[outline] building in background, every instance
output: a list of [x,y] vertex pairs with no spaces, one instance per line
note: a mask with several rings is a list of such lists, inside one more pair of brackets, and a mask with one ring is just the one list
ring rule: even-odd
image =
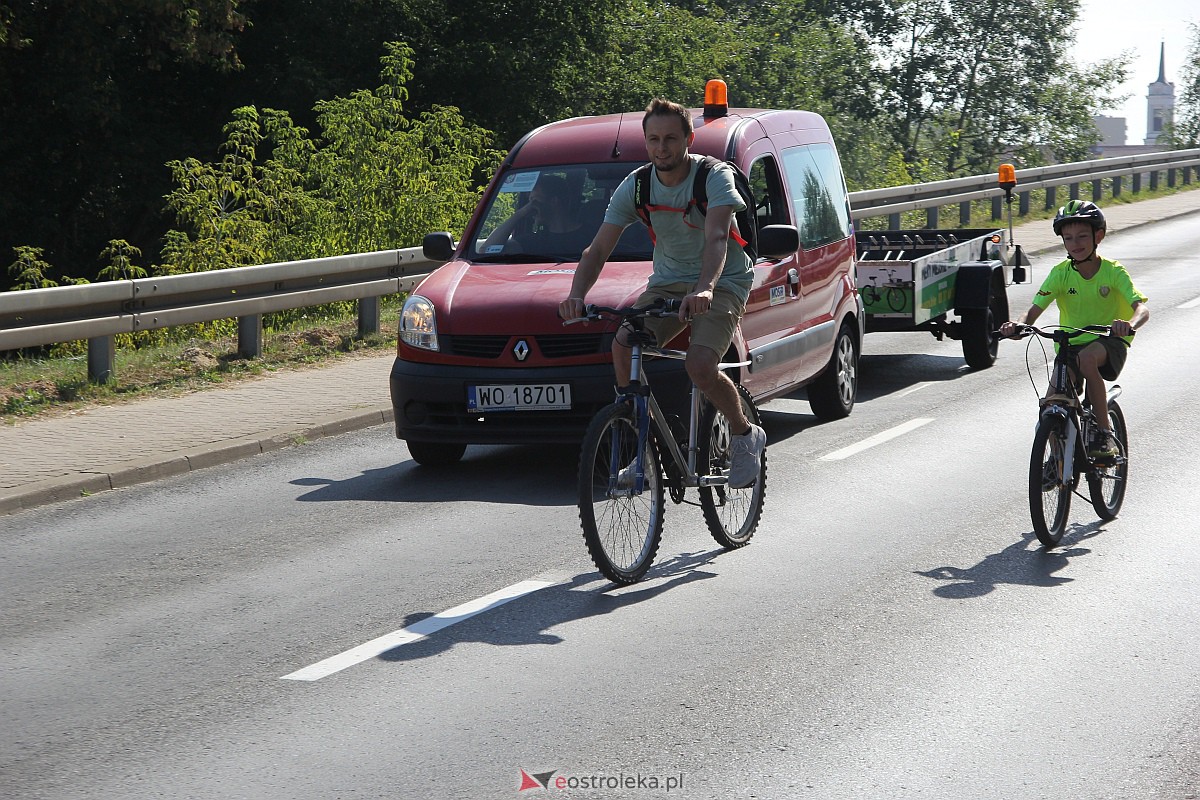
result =
[[1166,125],[1172,121],[1174,105],[1174,83],[1166,81],[1165,74],[1165,43],[1160,46],[1160,68],[1157,80],[1149,86],[1147,118],[1147,132],[1144,144],[1151,145],[1156,144],[1159,136]]
[[1175,101],[1173,83],[1165,79],[1165,43],[1160,46],[1160,66],[1157,80],[1148,86],[1147,103],[1147,124],[1144,144],[1126,144],[1127,134],[1127,121],[1124,117],[1094,116],[1093,120],[1101,136],[1101,141],[1091,150],[1096,158],[1121,156],[1164,151],[1166,147],[1158,144],[1157,140],[1167,124],[1172,121]]

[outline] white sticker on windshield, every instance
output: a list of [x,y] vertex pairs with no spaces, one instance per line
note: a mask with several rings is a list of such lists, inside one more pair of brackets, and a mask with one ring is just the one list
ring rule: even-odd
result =
[[523,193],[531,191],[537,183],[540,173],[536,171],[529,171],[531,172],[510,173],[503,181],[499,191],[503,193]]

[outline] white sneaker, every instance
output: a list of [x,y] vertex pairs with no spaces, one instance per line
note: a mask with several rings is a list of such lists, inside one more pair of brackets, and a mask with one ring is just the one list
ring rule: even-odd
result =
[[761,456],[766,446],[766,433],[761,427],[751,424],[750,429],[746,434],[732,436],[730,448],[732,455],[732,461],[728,476],[728,484],[730,488],[741,489],[751,486],[757,481],[761,467]]

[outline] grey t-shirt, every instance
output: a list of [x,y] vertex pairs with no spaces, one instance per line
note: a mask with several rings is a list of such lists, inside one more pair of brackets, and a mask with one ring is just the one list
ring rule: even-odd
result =
[[[704,242],[705,216],[693,206],[685,216],[682,212],[692,198],[692,190],[695,174],[702,157],[690,154],[691,168],[687,178],[677,186],[667,187],[660,182],[655,170],[651,170],[649,205],[665,208],[650,211],[655,237],[653,272],[649,281],[650,287],[674,283],[694,284],[700,275]],[[752,265],[743,248],[734,238],[729,237],[725,264],[716,287],[732,291],[745,304],[753,281]],[[706,183],[709,207],[733,206],[735,213],[746,206],[737,191],[732,170],[727,164],[721,164],[710,171]],[[622,227],[639,221],[634,202],[636,169],[615,189],[603,221]]]

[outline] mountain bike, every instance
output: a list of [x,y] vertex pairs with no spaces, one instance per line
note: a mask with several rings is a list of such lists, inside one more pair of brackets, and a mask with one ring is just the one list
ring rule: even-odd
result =
[[1093,458],[1088,455],[1086,444],[1097,422],[1090,403],[1080,393],[1074,354],[1067,345],[1073,337],[1086,332],[1111,335],[1109,326],[1041,328],[1024,324],[1018,327],[1016,338],[1031,335],[1054,341],[1058,351],[1052,365],[1049,390],[1040,398],[1041,410],[1036,428],[1029,469],[1029,498],[1032,522],[1038,539],[1047,548],[1057,545],[1065,532],[1072,494],[1084,497],[1078,490],[1080,478],[1086,479],[1090,501],[1101,520],[1108,521],[1117,518],[1125,495],[1129,465],[1127,425],[1117,400],[1122,388],[1115,383],[1107,388],[1108,419],[1120,453],[1115,457]]
[[[732,435],[728,421],[690,381],[689,410],[686,428],[680,422],[674,425],[655,397],[641,364],[645,355],[684,360],[686,352],[657,347],[653,334],[642,325],[646,317],[675,315],[679,301],[659,301],[647,307],[612,308],[588,304],[581,320],[616,319],[630,331],[632,354],[630,379],[613,403],[599,410],[590,423],[583,441],[578,472],[578,505],[584,540],[594,564],[605,577],[617,584],[631,584],[641,579],[652,564],[662,537],[666,495],[676,504],[686,503],[686,490],[697,488],[705,522],[713,538],[727,550],[747,545],[760,521],[766,490],[766,454],[764,449],[756,482],[744,489],[728,487]],[[757,425],[762,422],[747,390],[736,384],[745,418]],[[747,366],[748,362],[719,363],[719,369]]]

